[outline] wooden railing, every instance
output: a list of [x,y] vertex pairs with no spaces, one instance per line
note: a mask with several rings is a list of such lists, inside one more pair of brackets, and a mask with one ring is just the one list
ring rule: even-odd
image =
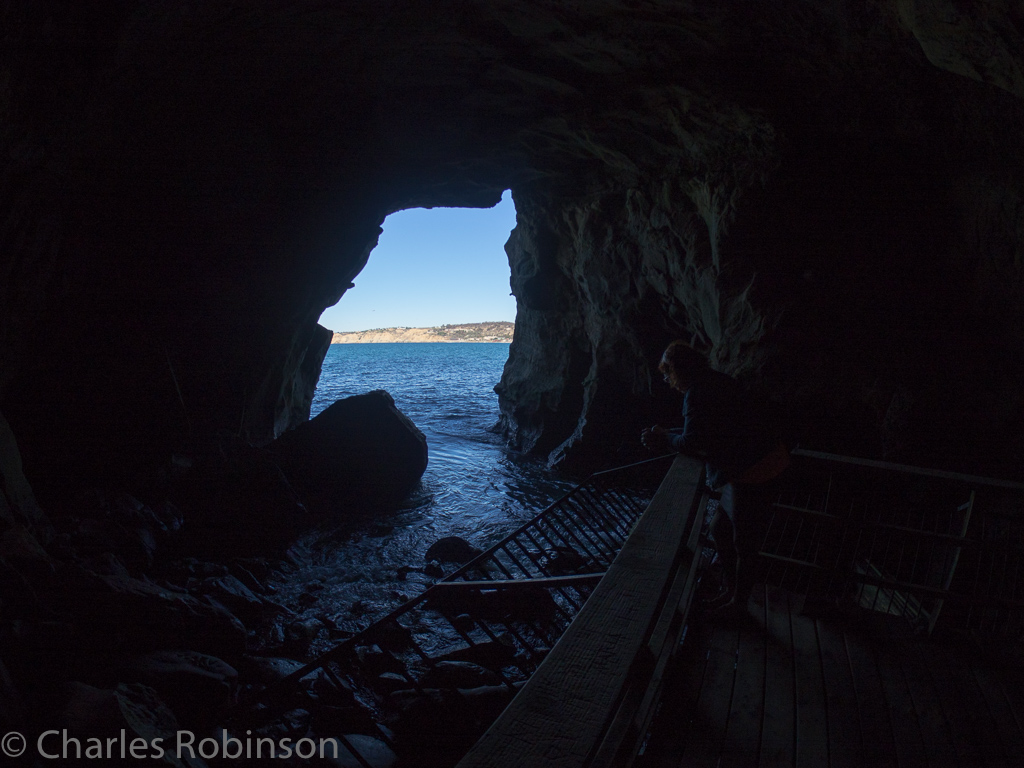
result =
[[629,762],[639,749],[657,701],[662,675],[680,641],[696,582],[700,532],[707,501],[702,463],[680,456],[675,459],[656,494],[605,575],[568,629],[521,691],[460,763],[457,768],[518,768],[526,766],[599,768]]

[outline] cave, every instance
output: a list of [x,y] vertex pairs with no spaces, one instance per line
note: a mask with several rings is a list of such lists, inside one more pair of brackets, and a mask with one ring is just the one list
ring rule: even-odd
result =
[[[694,339],[717,367],[765,393],[785,415],[790,441],[808,448],[1011,479],[1024,477],[1024,55],[1024,6],[1015,0],[783,0],[775,4],[664,0],[319,3],[51,2],[11,1],[0,7],[4,43],[0,55],[0,264],[0,526],[4,530],[1,623],[42,621],[33,600],[57,581],[85,582],[95,574],[62,571],[54,519],[73,515],[95,489],[130,494],[156,509],[167,477],[226,441],[257,451],[306,421],[329,336],[316,319],[344,296],[370,256],[387,214],[411,207],[491,207],[511,188],[518,221],[506,247],[518,309],[514,342],[498,388],[502,431],[511,449],[574,471],[623,463],[639,455],[638,431],[654,421],[678,418],[678,403],[654,371],[659,355],[672,338]],[[238,635],[208,616],[219,627],[198,650],[231,655]]]

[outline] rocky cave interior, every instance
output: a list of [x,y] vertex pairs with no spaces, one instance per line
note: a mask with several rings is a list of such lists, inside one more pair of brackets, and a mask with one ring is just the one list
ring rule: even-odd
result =
[[515,339],[498,388],[502,426],[511,448],[575,470],[635,456],[641,426],[677,415],[678,404],[653,368],[667,340],[694,337],[716,365],[767,394],[786,415],[791,441],[818,449],[1017,479],[1024,475],[1024,7],[1019,0],[784,0],[770,4],[697,0],[269,2],[10,2],[0,3],[0,265],[0,726],[97,711],[115,685],[135,682],[118,662],[126,656],[182,647],[235,663],[246,649],[239,620],[192,597],[157,606],[152,560],[174,529],[220,532],[222,544],[298,513],[302,502],[273,458],[274,440],[306,420],[329,335],[316,318],[343,295],[370,256],[386,214],[413,206],[492,206],[511,188],[519,216],[506,250],[518,309]]

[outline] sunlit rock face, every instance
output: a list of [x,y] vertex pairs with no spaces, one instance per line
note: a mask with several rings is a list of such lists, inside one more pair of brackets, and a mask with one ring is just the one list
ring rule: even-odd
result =
[[326,347],[315,319],[357,280],[388,212],[419,205],[491,205],[511,186],[520,216],[508,248],[519,312],[516,338],[500,386],[503,425],[513,445],[539,455],[609,461],[650,418],[669,418],[679,404],[651,371],[663,344],[674,337],[696,338],[721,369],[750,377],[792,410],[794,432],[813,445],[958,466],[1022,451],[1021,268],[1024,213],[1019,3],[993,2],[982,8],[946,0],[729,2],[682,1],[557,3],[479,2],[300,4],[119,2],[53,5],[15,1],[4,9],[0,194],[0,400],[38,494],[100,476],[125,478],[223,430],[263,444],[307,416],[310,386]]

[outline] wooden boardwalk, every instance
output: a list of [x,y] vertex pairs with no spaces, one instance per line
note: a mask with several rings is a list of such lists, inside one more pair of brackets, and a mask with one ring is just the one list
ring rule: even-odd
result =
[[703,625],[694,619],[667,683],[651,737],[635,765],[650,768],[757,766],[884,766],[894,768],[925,766],[1024,766],[1024,677],[1018,667],[997,660],[968,643],[945,643],[913,635],[902,619],[860,609],[832,621],[801,616],[802,598],[768,586],[757,591],[750,603],[752,621],[738,628]]

